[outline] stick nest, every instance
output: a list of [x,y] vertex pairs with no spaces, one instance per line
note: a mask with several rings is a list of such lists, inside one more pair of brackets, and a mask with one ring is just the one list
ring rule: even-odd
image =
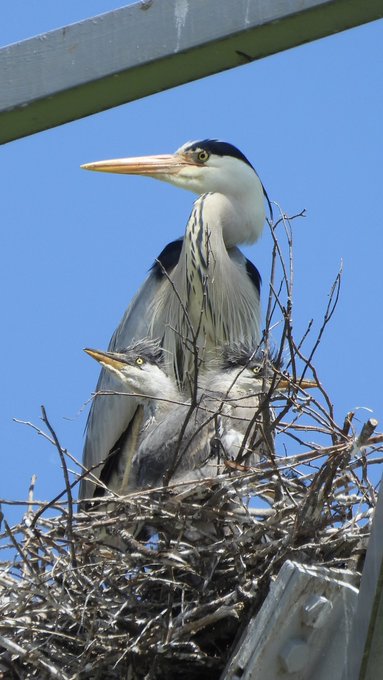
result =
[[[354,429],[352,412],[338,426],[331,402],[322,385],[310,396],[293,387],[282,403],[273,404],[274,414],[265,438],[270,453],[253,469],[228,460],[226,473],[216,478],[99,500],[91,512],[77,512],[73,495],[79,476],[69,474],[66,461],[74,459],[61,445],[43,410],[46,432],[32,426],[57,448],[64,474],[65,492],[49,503],[39,503],[30,496],[23,519],[11,529],[5,521],[1,538],[4,558],[0,565],[0,678],[98,679],[211,680],[219,679],[241,631],[260,608],[284,561],[291,559],[309,565],[361,571],[376,497],[371,471],[381,460],[383,436],[373,433],[378,423],[372,419]],[[334,282],[321,328],[311,350],[302,355],[312,322],[298,343],[292,335],[291,230],[284,216],[271,228],[274,244],[269,303],[266,316],[266,329],[275,328],[275,314],[281,318],[280,354],[293,377],[308,371],[318,379],[311,360],[338,300],[340,274]],[[274,232],[279,223],[286,232],[289,251],[286,265]],[[263,406],[264,421],[273,395],[269,394]],[[269,345],[268,330],[263,341]],[[150,526],[151,538],[144,536]]]
[[[7,678],[180,678],[219,678],[239,630],[260,607],[272,581],[287,558],[306,564],[360,570],[369,532],[369,520],[377,497],[366,473],[376,458],[377,446],[365,450],[352,435],[328,452],[310,450],[305,458],[281,457],[246,474],[231,472],[216,479],[133,494],[124,498],[101,500],[94,512],[71,514],[66,503],[59,506],[59,512],[49,518],[49,505],[28,511],[20,524],[4,532],[3,538],[17,549],[14,561],[3,564],[0,575],[1,619],[0,627],[1,667]],[[133,539],[132,532],[142,525],[152,527],[159,535],[149,541]],[[254,497],[250,507],[243,499]]]

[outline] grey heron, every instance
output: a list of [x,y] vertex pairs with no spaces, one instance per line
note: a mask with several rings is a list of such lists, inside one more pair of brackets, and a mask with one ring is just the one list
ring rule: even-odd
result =
[[[120,383],[126,393],[120,398],[125,399],[135,398],[137,406],[137,413],[131,428],[126,433],[127,442],[111,451],[100,472],[95,475],[94,482],[99,478],[102,484],[95,488],[94,495],[102,495],[105,487],[114,492],[123,493],[127,490],[132,459],[139,445],[142,435],[142,430],[164,418],[169,409],[174,408],[180,403],[180,394],[175,380],[167,375],[163,369],[163,352],[158,342],[149,338],[142,338],[120,352],[108,352],[87,348],[84,351],[106,368],[107,372],[114,376],[117,383]],[[114,398],[114,395],[105,395],[105,399]]]
[[[123,494],[137,489],[159,487],[165,482],[185,482],[214,477],[227,470],[227,462],[235,460],[250,423],[257,432],[256,445],[245,458],[246,467],[237,466],[241,470],[254,466],[267,451],[263,414],[259,409],[264,390],[268,388],[275,373],[275,368],[262,352],[252,352],[242,346],[224,349],[221,367],[211,368],[202,376],[200,394],[193,409],[188,401],[183,402],[175,381],[165,374],[163,364],[159,364],[154,354],[146,353],[145,362],[142,353],[137,355],[136,345],[121,353],[84,350],[115,375],[124,387],[134,391],[141,404],[146,403],[147,409],[143,427],[135,441],[136,450],[132,452],[130,473],[127,478],[124,468],[127,461],[117,456],[113,464],[119,480],[126,480],[113,488]],[[278,374],[275,381],[277,391],[285,390],[290,386],[291,380]],[[300,383],[300,389],[312,387],[315,383],[305,380]],[[144,340],[139,346],[145,350],[145,344]]]
[[[196,349],[199,361],[207,361],[224,342],[230,345],[241,342],[254,348],[260,341],[260,276],[255,266],[242,254],[236,245],[255,242],[261,234],[265,220],[265,202],[268,198],[260,179],[248,159],[233,145],[216,140],[202,140],[185,144],[173,154],[102,161],[83,165],[85,169],[116,173],[143,175],[162,180],[198,194],[187,224],[184,238],[168,244],[159,256],[144,284],[133,299],[111,339],[109,350],[116,351],[145,336],[159,338],[169,360],[168,372],[183,389],[194,373]],[[83,460],[84,466],[93,469],[96,476],[100,473],[109,453],[126,440],[125,433],[134,420],[138,401],[116,397],[95,397],[88,420]],[[116,382],[110,373],[102,369],[96,391],[116,390]],[[95,487],[90,480],[84,480],[80,489],[80,497],[89,497]]]
[[[201,384],[196,405],[180,439],[181,427],[190,411],[190,405],[185,404],[169,410],[143,437],[132,463],[131,489],[161,486],[165,482],[186,482],[215,477],[229,471],[247,471],[268,455],[268,441],[271,433],[266,431],[271,418],[270,401],[266,396],[276,369],[262,351],[252,351],[239,346],[224,349],[221,365],[207,370],[205,374],[201,373]],[[276,374],[275,391],[280,394],[292,386],[291,378]],[[307,380],[301,380],[298,388],[302,390],[312,388],[317,383]],[[238,457],[244,442],[244,452],[238,464]],[[264,409],[268,411],[269,418],[264,418]],[[264,408],[260,408],[265,398]]]

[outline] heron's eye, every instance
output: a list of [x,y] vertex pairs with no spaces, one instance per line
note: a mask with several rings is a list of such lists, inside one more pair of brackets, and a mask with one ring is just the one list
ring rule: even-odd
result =
[[144,359],[141,357],[137,357],[136,361],[135,362],[136,364],[140,366],[144,364]]
[[252,368],[253,373],[256,375],[257,375],[261,372],[262,366],[257,365]]
[[198,160],[199,161],[204,163],[205,162],[209,159],[209,154],[206,150],[203,150],[199,151],[197,156]]

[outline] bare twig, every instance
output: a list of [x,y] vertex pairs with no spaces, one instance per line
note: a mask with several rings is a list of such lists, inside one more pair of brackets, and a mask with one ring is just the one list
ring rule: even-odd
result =
[[67,492],[68,506],[67,531],[73,566],[76,567],[77,560],[74,548],[72,527],[73,521],[73,499],[68,470],[66,463],[65,454],[59,442],[56,434],[48,419],[45,408],[42,404],[41,408],[42,412],[42,419],[48,428],[60,457],[65,482],[66,494]]

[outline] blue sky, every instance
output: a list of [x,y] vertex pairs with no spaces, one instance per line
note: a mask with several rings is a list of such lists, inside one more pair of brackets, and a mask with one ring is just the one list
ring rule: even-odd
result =
[[[319,349],[316,362],[322,380],[332,398],[339,421],[352,408],[368,406],[381,422],[383,417],[380,352],[383,343],[382,292],[382,219],[381,215],[383,94],[382,22],[377,22],[175,89],[1,147],[1,261],[0,276],[2,316],[2,403],[0,411],[0,447],[2,459],[1,497],[25,499],[31,475],[37,473],[36,498],[49,499],[64,486],[56,450],[27,427],[12,422],[14,417],[38,423],[43,403],[63,445],[81,459],[86,412],[83,405],[89,398],[97,380],[98,366],[81,351],[86,346],[105,348],[122,314],[155,257],[166,243],[183,233],[193,200],[192,194],[146,179],[81,172],[79,164],[104,158],[173,151],[187,140],[214,137],[235,143],[255,165],[270,195],[289,215],[307,210],[307,218],[295,222],[295,325],[297,336],[313,317],[318,329],[331,285],[343,259],[344,271],[340,303]],[[0,44],[5,45],[120,6],[115,2],[91,1],[58,3],[14,0],[0,4]],[[257,265],[267,284],[272,240],[266,230],[261,241],[246,252]],[[363,411],[358,414],[362,423],[370,414]],[[6,510],[10,522],[18,512]]]

